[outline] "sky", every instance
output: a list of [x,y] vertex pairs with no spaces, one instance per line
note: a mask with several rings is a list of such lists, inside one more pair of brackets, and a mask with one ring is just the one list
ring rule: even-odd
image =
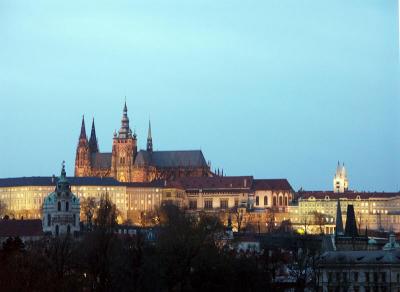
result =
[[119,129],[125,95],[131,124],[137,131],[139,148],[145,148],[148,120],[152,122],[154,150],[178,150],[201,149],[214,168],[223,168],[226,175],[253,175],[257,178],[287,178],[295,189],[330,190],[337,161],[344,162],[347,168],[351,189],[362,191],[400,191],[400,135],[399,34],[398,5],[396,0],[338,0],[332,1],[310,0],[234,0],[52,1],[31,1],[1,0],[0,5],[0,177],[47,176],[60,173],[61,163],[65,159],[68,174],[72,176],[82,114],[86,119],[87,132],[94,116],[101,151],[111,152],[113,132]]

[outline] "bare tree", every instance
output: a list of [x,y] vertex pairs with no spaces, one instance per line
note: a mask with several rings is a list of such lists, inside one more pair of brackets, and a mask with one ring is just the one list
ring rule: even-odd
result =
[[326,223],[324,214],[317,211],[313,211],[315,212],[312,212],[313,219],[313,223],[319,227],[320,233],[321,234],[325,233],[324,232],[325,223]]
[[4,202],[0,200],[0,219],[4,217],[7,213],[7,206]]
[[241,231],[244,218],[245,214],[245,208],[235,207],[230,209],[230,212],[233,216],[237,225],[237,231],[239,232]]
[[96,199],[93,197],[87,197],[89,198],[84,198],[81,204],[81,208],[85,217],[86,222],[89,230],[93,229],[92,228],[93,218],[94,215],[98,204],[96,203]]

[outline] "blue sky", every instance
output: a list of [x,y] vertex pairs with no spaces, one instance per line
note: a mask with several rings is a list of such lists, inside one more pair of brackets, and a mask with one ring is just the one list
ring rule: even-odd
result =
[[228,175],[253,175],[259,178],[287,178],[296,189],[330,189],[337,161],[344,161],[348,169],[351,189],[400,191],[400,123],[398,11],[396,0],[349,0],[203,1],[165,0],[127,1],[33,1],[2,0],[0,7],[0,177],[30,176],[58,174],[62,160],[66,160],[68,173],[72,174],[82,113],[86,116],[88,128],[94,115],[101,151],[110,151],[113,131],[119,128],[124,98],[126,94],[131,125],[136,128],[140,149],[145,147],[148,118],[152,119],[154,146],[157,150],[202,149],[207,160],[211,160],[213,167],[223,168]]

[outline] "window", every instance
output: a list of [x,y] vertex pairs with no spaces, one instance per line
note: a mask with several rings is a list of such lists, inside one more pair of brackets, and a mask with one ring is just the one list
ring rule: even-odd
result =
[[71,230],[70,225],[68,225],[67,228],[67,234],[70,234]]
[[381,280],[382,282],[386,282],[386,274],[387,273],[383,272],[381,274]]
[[268,204],[268,197],[266,196],[264,196],[264,206],[267,206]]
[[59,200],[58,205],[58,211],[61,211],[61,202]]
[[358,272],[354,272],[354,282],[358,282]]
[[65,206],[65,210],[68,211],[69,211],[69,202],[66,202]]
[[228,200],[226,199],[221,199],[220,202],[220,208],[223,209],[228,209]]
[[207,200],[204,201],[204,208],[207,209],[212,209],[213,207],[212,200],[207,199]]
[[329,272],[328,275],[328,282],[332,282],[333,281],[332,272]]
[[59,227],[57,224],[55,230],[56,236],[60,235],[59,234]]
[[259,206],[259,196],[256,196],[256,206]]
[[277,205],[277,201],[276,197],[273,197],[273,206],[276,206]]
[[76,226],[76,214],[73,214],[73,226]]
[[283,204],[283,198],[281,197],[279,197],[279,206],[282,206]]
[[239,206],[239,200],[237,199],[235,199],[234,203],[236,208],[237,207]]
[[47,214],[47,226],[50,227],[51,225],[51,215],[49,214]]
[[375,271],[373,275],[374,279],[374,282],[378,282],[378,273],[376,272]]
[[167,198],[171,197],[171,192],[166,192],[166,197],[169,197]]
[[197,200],[190,200],[189,203],[189,209],[195,210],[196,208],[197,210]]
[[289,198],[285,197],[285,206],[288,206],[288,199]]

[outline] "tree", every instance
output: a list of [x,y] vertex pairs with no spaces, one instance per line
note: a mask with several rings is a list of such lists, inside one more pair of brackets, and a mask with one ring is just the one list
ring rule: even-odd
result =
[[93,197],[86,197],[88,198],[84,198],[81,203],[81,209],[85,217],[86,223],[88,227],[89,230],[91,230],[93,217],[95,214],[96,209],[98,205],[97,206],[96,199]]
[[0,219],[4,217],[7,213],[7,206],[4,202],[0,200]]
[[313,223],[318,226],[319,226],[320,234],[323,234],[324,232],[324,227],[326,222],[325,219],[325,215],[319,212],[315,211],[313,212],[312,213],[313,219]]
[[239,232],[241,231],[244,218],[245,214],[246,214],[245,210],[247,209],[243,208],[237,206],[230,209],[230,214],[231,212],[232,216],[235,220],[237,227],[237,231]]

